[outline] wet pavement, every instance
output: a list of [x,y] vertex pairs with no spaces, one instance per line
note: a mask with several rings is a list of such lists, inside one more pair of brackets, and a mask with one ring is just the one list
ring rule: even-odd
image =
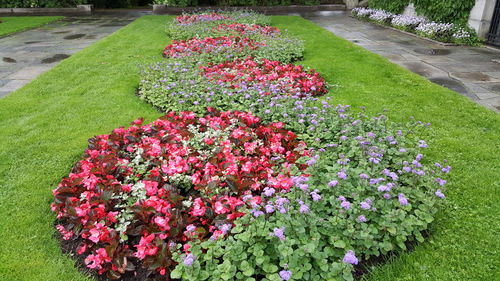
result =
[[146,11],[132,11],[126,12],[122,11],[115,13],[95,13],[91,16],[77,17],[67,17],[59,21],[34,29],[0,38],[0,98],[20,88],[41,74],[52,68],[66,58],[99,40],[107,36],[141,16],[150,13]]
[[347,12],[342,11],[334,12],[319,12],[300,15],[314,22],[338,36],[346,39],[368,50],[383,56],[415,73],[423,76],[435,83],[441,85],[459,93],[482,105],[500,113],[500,50],[491,48],[481,47],[446,46],[435,43],[380,26],[351,18]]

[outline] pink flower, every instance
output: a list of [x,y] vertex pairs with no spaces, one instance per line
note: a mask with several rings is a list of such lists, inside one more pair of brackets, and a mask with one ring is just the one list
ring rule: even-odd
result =
[[84,261],[87,266],[88,267],[92,269],[102,269],[103,264],[107,262],[111,262],[111,259],[107,254],[106,250],[103,248],[98,248],[95,255],[92,254],[88,256],[87,257]]
[[137,258],[142,259],[143,259],[147,256],[152,256],[156,254],[159,248],[152,244],[152,243],[155,238],[155,234],[151,234],[146,236],[141,237],[139,244],[135,246],[137,248],[137,252],[134,254]]

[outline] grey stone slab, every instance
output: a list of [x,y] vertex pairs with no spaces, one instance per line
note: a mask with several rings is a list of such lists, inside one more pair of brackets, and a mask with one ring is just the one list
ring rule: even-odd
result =
[[11,92],[16,90],[22,87],[26,84],[30,82],[30,80],[9,80],[6,84],[1,87],[0,88],[0,92]]
[[52,23],[42,27],[5,37],[0,39],[0,78],[2,82],[0,89],[0,96],[4,95],[19,88],[42,73],[56,65],[59,61],[88,46],[128,24],[146,13],[134,11],[115,11],[104,13],[96,12],[93,16],[79,17],[67,17],[60,21]]
[[500,80],[493,78],[490,76],[480,72],[450,72],[450,76],[456,79],[463,81],[476,83],[493,82],[500,82]]
[[5,96],[11,92],[9,91],[0,91],[0,98],[4,96]]
[[500,94],[496,93],[490,93],[492,92],[486,93],[481,93],[477,92],[475,93],[477,97],[481,100],[488,99],[496,98],[500,97]]
[[499,93],[500,95],[500,83],[484,83],[480,86],[490,91],[491,92],[495,93]]
[[485,74],[496,79],[500,79],[500,71],[495,71],[497,72],[482,72]]
[[500,112],[500,97],[498,97],[494,98],[481,100],[478,101],[478,103],[493,110],[497,112]]
[[401,62],[400,64],[411,71],[420,75],[428,78],[433,77],[447,77],[448,73],[427,63],[420,61],[409,61],[407,62]]
[[51,67],[45,66],[31,66],[23,68],[22,69],[6,77],[7,79],[14,80],[30,80],[34,79],[40,75],[40,74],[45,72],[49,70]]

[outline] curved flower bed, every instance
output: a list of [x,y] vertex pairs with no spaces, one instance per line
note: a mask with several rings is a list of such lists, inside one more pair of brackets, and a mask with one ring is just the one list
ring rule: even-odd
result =
[[[236,36],[245,42],[276,42],[283,35],[254,35],[267,28],[249,23],[252,19],[269,20],[264,17],[242,13],[245,25],[232,25],[212,14],[205,21],[186,19],[189,24],[175,27],[180,34],[195,34],[201,30],[213,37],[172,43],[166,50],[168,58],[143,69],[138,95],[164,112],[178,111],[142,127],[140,119],[129,129],[118,128],[110,135],[99,136],[92,140],[84,157],[54,191],[56,199],[53,205],[60,223],[57,227],[63,238],[80,243],[77,252],[89,267],[111,278],[129,278],[146,281],[147,276],[161,280],[353,280],[353,269],[365,260],[398,249],[405,249],[409,241],[424,241],[422,234],[433,220],[439,202],[444,196],[445,176],[452,168],[445,163],[428,164],[423,153],[428,144],[418,136],[428,125],[412,120],[404,125],[392,123],[383,115],[370,118],[363,112],[351,113],[348,106],[331,106],[327,99],[320,101],[318,97],[328,92],[326,82],[315,70],[306,70],[302,66],[283,63],[286,59],[269,60],[276,53],[259,53],[259,58],[236,59],[213,56],[221,45],[237,58],[244,54],[231,37],[218,38],[217,32],[242,32]],[[284,45],[284,52],[290,52],[291,45]],[[228,112],[215,111],[212,106]]]
[[265,59],[260,63],[248,58],[244,60],[236,60],[215,65],[201,67],[204,76],[210,81],[214,81],[229,88],[239,88],[243,82],[248,86],[253,85],[259,85],[263,88],[267,87],[270,90],[261,93],[268,96],[274,92],[286,92],[291,95],[302,96],[317,96],[327,93],[327,86],[325,81],[318,72],[311,69],[306,71],[301,65],[283,64],[278,61],[273,61]]
[[305,144],[297,140],[295,134],[284,129],[282,123],[262,124],[257,116],[241,112],[212,112],[208,115],[199,118],[193,112],[171,113],[149,124],[141,126],[142,120],[136,120],[130,128],[115,129],[112,134],[98,136],[90,140],[83,159],[77,163],[68,177],[64,178],[54,191],[55,200],[52,207],[61,223],[57,227],[65,240],[75,237],[81,242],[77,253],[84,256],[86,265],[102,274],[106,272],[109,278],[116,278],[128,271],[134,271],[137,266],[146,267],[155,274],[166,275],[178,264],[171,259],[171,255],[177,251],[189,252],[189,241],[210,239],[216,240],[228,234],[235,220],[263,202],[270,201],[272,195],[261,196],[268,188],[284,194],[293,186],[291,175],[305,168],[305,164],[298,164],[297,160],[308,154]]

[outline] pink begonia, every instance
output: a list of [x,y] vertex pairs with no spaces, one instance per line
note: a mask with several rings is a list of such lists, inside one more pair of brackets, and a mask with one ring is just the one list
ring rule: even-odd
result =
[[111,262],[111,259],[107,254],[106,250],[103,248],[98,248],[95,255],[92,254],[88,256],[84,260],[87,267],[94,269],[102,269],[103,264],[107,262]]

